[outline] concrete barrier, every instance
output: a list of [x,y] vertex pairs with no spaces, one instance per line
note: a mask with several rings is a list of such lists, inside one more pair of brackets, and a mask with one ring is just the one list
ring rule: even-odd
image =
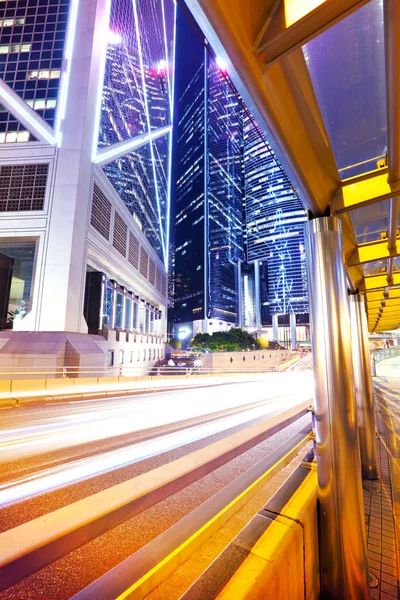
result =
[[266,375],[262,373],[219,373],[196,375],[195,380],[193,375],[182,375],[179,379],[168,376],[140,376],[126,377],[122,376],[108,377],[64,378],[57,379],[9,380],[0,380],[0,407],[4,407],[39,402],[49,402],[62,399],[80,399],[89,397],[114,396],[141,393],[147,390],[153,392],[164,389],[175,390],[193,387],[190,383],[195,381],[196,388],[204,379],[204,386],[208,386],[211,379],[213,385],[225,383],[226,379],[233,378],[237,380],[260,380]]
[[274,507],[274,498],[266,506],[239,535],[236,540],[236,546],[247,549],[248,554],[218,596],[218,600],[235,600],[275,598],[291,600],[316,600],[320,597],[317,507],[317,471],[313,469],[286,503],[278,508]]

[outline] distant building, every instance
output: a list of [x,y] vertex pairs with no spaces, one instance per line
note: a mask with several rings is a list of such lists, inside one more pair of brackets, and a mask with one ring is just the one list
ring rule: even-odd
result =
[[[174,319],[177,329],[186,323],[192,332],[217,330],[229,324],[237,324],[239,320],[239,284],[240,262],[243,258],[243,199],[242,195],[243,159],[243,127],[240,101],[225,76],[224,66],[200,45],[195,54],[192,48],[193,67],[186,80],[181,78],[179,84],[179,116],[177,128],[175,247],[175,282]],[[186,51],[177,36],[177,53]]]
[[[303,207],[293,189],[287,176],[277,161],[263,133],[247,113],[244,120],[244,171],[246,220],[245,224],[246,234],[246,255],[248,263],[256,263],[256,277],[261,275],[260,290],[260,305],[257,321],[257,326],[270,324],[272,315],[305,314],[304,319],[308,322],[308,303],[304,245],[304,226],[306,215]],[[266,271],[261,266],[267,264],[267,285],[265,285]]]
[[[176,123],[176,157],[175,280],[174,313],[175,330],[192,335],[199,331],[213,331],[236,325],[255,330],[278,323],[277,318],[288,314],[305,315],[297,320],[308,321],[308,309],[303,230],[306,214],[284,171],[277,161],[265,137],[245,108],[227,76],[225,66],[210,50],[209,46],[192,34],[191,47],[191,69],[180,79],[177,91],[179,118]],[[177,35],[177,64],[184,63],[189,40]],[[185,27],[183,14],[178,32]]]

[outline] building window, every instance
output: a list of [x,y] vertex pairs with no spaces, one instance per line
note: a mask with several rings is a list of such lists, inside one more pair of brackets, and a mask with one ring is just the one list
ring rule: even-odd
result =
[[107,366],[113,366],[114,364],[114,350],[108,350],[107,359]]
[[94,185],[93,192],[91,216],[91,225],[104,237],[108,240],[109,238],[111,222],[111,204],[108,200],[105,195],[95,183]]
[[117,292],[116,295],[115,317],[115,327],[122,328],[123,305],[123,301],[124,299],[123,294]]
[[137,331],[139,326],[139,316],[138,318],[139,312],[138,302],[134,302],[133,305],[134,310],[133,315],[133,329]]
[[104,292],[103,313],[103,317],[102,321],[103,325],[112,326],[113,302],[114,294],[114,289],[111,283],[108,283],[106,287]]
[[23,165],[0,165],[0,212],[43,210],[44,204],[48,172],[48,164],[27,164]]
[[127,237],[127,225],[116,211],[114,214],[114,221],[113,242],[113,246],[125,257],[126,253]]
[[133,363],[134,352],[132,349],[130,352],[130,363]]
[[29,71],[28,74],[27,79],[30,80],[38,80],[59,79],[61,75],[61,70],[57,69],[51,69],[53,70]]
[[0,45],[0,54],[18,53],[21,52],[30,52],[31,48],[31,44],[15,44],[11,45]]
[[143,360],[145,363],[146,359],[146,350],[143,350]]
[[124,327],[127,331],[131,329],[131,324],[132,306],[132,302],[131,298],[127,297],[125,299],[125,322]]
[[120,350],[119,359],[119,364],[124,364],[124,360],[125,356],[124,350]]
[[29,242],[17,241],[19,242],[0,243],[0,271],[3,283],[1,294],[3,294],[0,304],[0,314],[1,328],[6,329],[10,329],[17,328],[17,322],[24,318],[30,310],[30,305],[32,286],[32,281],[35,257],[35,242]]

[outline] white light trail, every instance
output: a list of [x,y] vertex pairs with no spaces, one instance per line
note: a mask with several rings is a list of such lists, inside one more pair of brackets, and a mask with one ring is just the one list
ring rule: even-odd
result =
[[26,477],[16,482],[10,482],[0,486],[0,506],[3,507],[79,482],[172,450],[226,430],[274,412],[280,412],[293,405],[300,403],[306,398],[293,400],[293,395],[286,395],[267,402],[261,406],[247,410],[200,425],[138,443],[116,450],[47,469],[41,472]]

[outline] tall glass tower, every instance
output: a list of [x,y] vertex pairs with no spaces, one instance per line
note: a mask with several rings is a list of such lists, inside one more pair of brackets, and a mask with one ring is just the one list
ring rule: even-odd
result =
[[[224,328],[224,323],[239,323],[239,284],[240,262],[243,258],[243,126],[241,105],[236,93],[225,76],[224,65],[209,53],[200,40],[193,36],[191,50],[191,69],[182,69],[177,94],[179,101],[179,113],[176,129],[176,205],[175,228],[175,288],[174,319],[177,324],[196,322],[192,331]],[[179,38],[179,18],[184,22],[185,17],[178,12],[177,64],[184,60],[181,53],[186,52],[187,45],[184,34]]]
[[[247,261],[256,264],[255,272],[261,279],[265,280],[266,272],[261,266],[267,262],[267,283],[259,281],[261,309],[257,319],[258,325],[268,323],[268,315],[308,314],[307,285],[304,248],[304,226],[306,215],[303,206],[293,190],[288,177],[278,162],[262,132],[247,113],[244,119],[244,171],[246,222],[245,220]],[[262,289],[266,290],[261,294]]]

